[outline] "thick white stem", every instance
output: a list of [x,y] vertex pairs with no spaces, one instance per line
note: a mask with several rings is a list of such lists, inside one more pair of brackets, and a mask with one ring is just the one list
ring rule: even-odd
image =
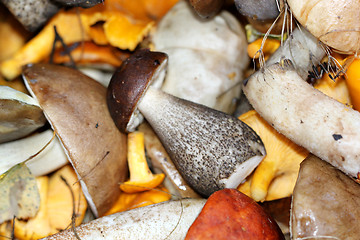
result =
[[244,92],[255,110],[276,129],[281,133],[296,143],[306,148],[315,155],[327,161],[341,170],[352,176],[356,176],[360,171],[360,113],[341,103],[325,95],[308,84],[298,75],[289,61],[285,61],[283,67],[279,64],[275,64],[263,69],[252,75],[246,82],[243,87]]

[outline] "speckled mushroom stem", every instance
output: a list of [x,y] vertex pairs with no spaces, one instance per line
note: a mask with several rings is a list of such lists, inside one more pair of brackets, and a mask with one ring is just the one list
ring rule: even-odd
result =
[[1,0],[1,1],[25,28],[29,31],[33,32],[40,28],[47,20],[57,12],[61,8],[57,4],[49,0],[23,0],[19,1],[15,0]]
[[260,139],[253,130],[240,120],[231,116],[198,104],[175,97],[152,87],[149,88],[138,106],[138,108],[156,132],[177,168],[186,181],[198,192],[203,196],[207,196],[216,191],[223,188],[232,188],[237,187],[244,178],[249,175],[262,159],[265,154],[265,149]]

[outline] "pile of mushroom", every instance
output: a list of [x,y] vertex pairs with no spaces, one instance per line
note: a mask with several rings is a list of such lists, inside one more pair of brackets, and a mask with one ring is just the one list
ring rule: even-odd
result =
[[[27,28],[40,30],[37,35],[6,59],[0,59],[1,85],[12,85],[1,78],[13,79],[21,72],[26,87],[19,91],[0,85],[0,157],[0,188],[6,180],[13,186],[20,185],[14,180],[7,180],[18,166],[28,168],[26,177],[35,181],[34,190],[39,196],[36,215],[26,219],[3,217],[6,211],[16,214],[16,207],[4,210],[0,204],[0,219],[8,222],[0,225],[0,235],[9,236],[14,233],[19,239],[40,238],[57,232],[57,228],[68,229],[46,239],[130,238],[135,239],[203,239],[210,238],[265,239],[282,239],[335,238],[356,239],[358,235],[357,224],[360,214],[356,207],[360,200],[360,113],[352,108],[348,91],[355,99],[360,77],[357,55],[360,48],[359,2],[351,0],[345,3],[318,1],[271,0],[257,1],[189,0],[169,1],[159,10],[147,11],[159,1],[145,1],[147,6],[137,9],[135,2],[44,0],[38,2],[47,15],[39,20],[33,15],[26,21],[27,13],[22,11],[18,18]],[[291,214],[284,226],[276,223],[264,210],[266,204],[254,202],[280,201],[286,197],[293,202],[283,210]],[[318,81],[322,74],[335,83],[347,73],[348,86],[342,84],[345,95],[337,101],[335,95],[322,93]],[[52,196],[66,192],[68,222],[57,223],[49,205],[57,206]],[[86,73],[99,79],[100,83],[72,68],[40,62],[45,61],[81,64],[86,62]],[[240,110],[233,114],[243,91],[253,110],[238,117]],[[266,59],[262,54],[264,43],[275,36],[279,48]],[[254,54],[253,63],[246,53],[247,42],[254,38],[261,43],[260,50]],[[159,193],[155,201],[139,199],[130,201],[139,191],[148,194]],[[12,12],[21,9],[11,1],[1,0]],[[11,200],[19,190],[0,189]],[[75,18],[85,25],[69,25]],[[62,51],[73,53],[67,57],[62,57]],[[70,11],[59,10],[63,6],[69,6]],[[243,23],[251,23],[251,28],[245,28]],[[62,46],[52,42],[54,36]],[[81,224],[84,217],[90,222]],[[153,203],[159,204],[134,209]],[[309,80],[317,82],[312,87]],[[86,206],[91,210],[85,215]]]

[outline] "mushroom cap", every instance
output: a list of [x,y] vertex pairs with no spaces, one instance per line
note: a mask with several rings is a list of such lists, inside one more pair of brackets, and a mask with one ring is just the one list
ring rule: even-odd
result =
[[48,64],[35,64],[26,66],[23,71],[23,75],[29,91],[37,98],[40,105],[43,108],[45,115],[55,131],[65,149],[69,159],[77,174],[88,202],[95,215],[101,215],[105,213],[117,199],[120,193],[119,182],[126,181],[128,172],[126,158],[126,136],[118,131],[111,118],[106,105],[106,88],[99,83],[76,70],[70,68]]
[[269,20],[274,20],[279,14],[280,13],[276,0],[259,0],[255,1],[239,0],[235,0],[234,2],[236,7],[240,14],[241,14],[250,18],[254,20],[258,20],[262,21]]
[[287,2],[293,14],[299,22],[313,34],[318,39],[329,46],[341,52],[353,54],[360,49],[360,5],[358,0],[339,1],[333,0],[328,1],[308,0],[299,1],[297,0],[288,0]]
[[28,135],[44,125],[46,121],[42,110],[38,104],[35,99],[32,98],[26,94],[6,86],[0,86],[0,143],[8,142],[14,140],[21,138]]
[[224,3],[224,0],[189,0],[190,3],[193,8],[198,15],[203,18],[209,18],[217,14],[221,9]]
[[127,59],[114,74],[109,84],[107,94],[107,102],[110,114],[119,130],[123,132],[129,132],[133,131],[141,120],[136,119],[136,116],[141,116],[136,107],[149,86],[154,82],[154,80],[162,82],[164,78],[165,72],[164,70],[167,65],[167,54],[160,52],[152,52],[146,49],[144,49],[136,52]]
[[296,185],[292,197],[290,227],[290,231],[293,239],[321,239],[321,236],[329,236],[328,239],[354,239],[354,236],[359,236],[360,232],[358,221],[360,217],[360,211],[359,207],[360,201],[360,185],[350,177],[326,162],[311,154],[301,164],[300,170]]

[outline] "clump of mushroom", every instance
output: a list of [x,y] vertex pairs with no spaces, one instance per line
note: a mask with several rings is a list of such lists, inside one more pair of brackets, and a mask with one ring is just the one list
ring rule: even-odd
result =
[[159,137],[168,153],[183,177],[197,192],[204,196],[208,196],[215,191],[224,188],[235,188],[259,163],[265,155],[265,149],[260,139],[252,129],[236,118],[210,108],[169,95],[155,88],[152,84],[157,84],[164,78],[167,61],[167,55],[160,52],[151,52],[147,50],[140,50],[127,59],[115,73],[109,84],[107,98],[110,113],[120,131],[126,132],[134,130],[137,122],[136,115],[143,114]]

